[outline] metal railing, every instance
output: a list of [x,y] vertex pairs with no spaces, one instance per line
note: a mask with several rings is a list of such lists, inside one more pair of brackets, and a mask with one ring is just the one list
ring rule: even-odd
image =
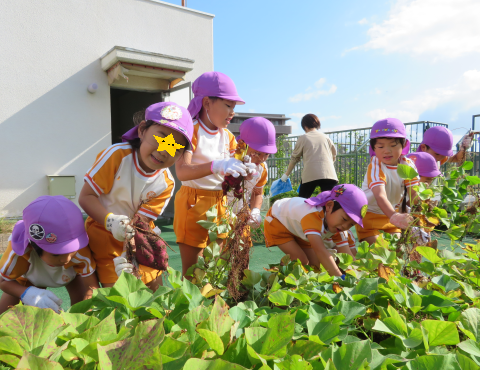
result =
[[[337,157],[335,163],[336,173],[340,183],[351,183],[361,187],[370,159],[368,148],[371,127],[340,131],[325,132],[336,146],[337,150]],[[267,160],[269,184],[280,177],[286,170],[290,161],[290,158],[296,143],[298,136],[289,136],[284,141],[285,145],[284,150],[286,157],[282,158],[277,158],[273,157]],[[405,124],[407,131],[408,138],[411,143],[411,147],[410,152],[415,151],[423,139],[423,133],[429,128],[435,126],[443,126],[448,128],[448,124],[426,121],[419,121]],[[299,185],[301,182],[301,174],[303,167],[303,163],[301,160],[295,167],[290,176],[292,185]],[[478,156],[479,168],[480,166],[480,156]]]

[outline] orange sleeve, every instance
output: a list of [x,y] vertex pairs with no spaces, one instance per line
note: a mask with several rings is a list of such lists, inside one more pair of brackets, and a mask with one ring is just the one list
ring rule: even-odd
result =
[[305,235],[311,234],[315,234],[321,236],[322,236],[323,215],[323,211],[321,212],[313,212],[309,214],[308,214],[302,218],[301,223],[302,229]]
[[29,270],[30,264],[28,261],[31,251],[31,247],[27,248],[27,252],[22,256],[17,255],[12,249],[10,240],[7,247],[0,261],[0,273],[3,279],[9,281],[15,280],[25,274]]
[[265,186],[268,180],[268,172],[266,167],[264,163],[261,163],[262,169],[263,167],[262,173],[260,178],[255,186],[258,188]]
[[73,267],[76,273],[84,277],[88,276],[95,272],[96,264],[95,260],[92,257],[91,251],[89,246],[87,246],[77,251],[70,261],[65,267],[66,268]]
[[446,163],[450,158],[451,157],[446,156],[441,162],[440,160],[440,165],[442,165]]
[[162,191],[161,194],[151,199],[140,208],[139,213],[155,220],[163,213],[173,195],[175,184],[174,179],[172,175],[168,169],[165,169],[159,180],[164,181],[164,185],[165,190]]
[[94,164],[84,177],[84,179],[94,190],[98,196],[109,193],[113,186],[116,174],[120,166],[123,159],[127,156],[132,154],[133,150],[130,145],[125,143],[126,144],[115,144],[105,150],[98,155]]
[[236,153],[235,152],[237,146],[237,142],[234,135],[228,130],[227,130],[229,137],[229,144],[230,156],[232,156]]
[[377,186],[381,186],[386,184],[386,177],[384,173],[381,168],[381,163],[376,156],[373,156],[367,170],[367,174],[368,188],[371,189]]
[[194,131],[193,133],[191,143],[192,141],[192,147],[189,151],[193,153],[196,149],[198,141],[198,131],[200,126],[198,122],[199,121],[194,121]]

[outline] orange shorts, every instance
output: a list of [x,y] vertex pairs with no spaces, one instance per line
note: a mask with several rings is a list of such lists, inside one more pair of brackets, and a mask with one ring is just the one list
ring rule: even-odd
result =
[[[208,231],[196,222],[202,220],[207,220],[206,213],[212,206],[217,205],[217,218],[222,217],[226,211],[226,198],[223,194],[223,191],[214,191],[191,188],[192,187],[182,186],[175,196],[175,201],[174,208],[175,212],[174,219],[174,230],[176,237],[176,242],[199,248],[206,248],[209,242]],[[218,234],[218,238],[226,239],[227,235],[225,232],[224,234]]]
[[389,222],[389,218],[383,214],[376,214],[368,211],[363,220],[364,229],[357,224],[355,226],[358,240],[361,241],[368,237],[373,236],[380,235],[380,230],[390,234],[396,233],[400,233],[402,231]]
[[310,249],[312,248],[311,244],[303,239],[298,237],[292,233],[277,219],[272,215],[272,209],[270,208],[265,218],[264,224],[264,228],[265,242],[267,247],[276,246],[286,243],[293,240],[303,249]]
[[[116,257],[120,256],[123,251],[123,243],[115,239],[111,233],[106,230],[104,226],[95,221],[89,216],[84,224],[89,238],[89,245],[97,265],[96,270],[99,281],[103,284],[111,284],[117,281],[118,277],[115,271],[113,260]],[[163,272],[143,265],[139,265],[139,273],[140,272],[142,281],[146,284],[154,280]]]

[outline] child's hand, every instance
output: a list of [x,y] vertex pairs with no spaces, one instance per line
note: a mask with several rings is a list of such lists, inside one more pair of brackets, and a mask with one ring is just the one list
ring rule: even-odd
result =
[[126,239],[129,240],[134,236],[135,232],[134,228],[130,224],[131,221],[129,217],[124,215],[115,215],[111,213],[107,215],[105,222],[105,228],[112,233],[115,239],[122,242]]
[[49,308],[53,310],[58,313],[60,312],[60,308],[63,302],[60,298],[59,298],[52,292],[45,289],[42,289],[32,286],[25,290],[21,297],[22,302],[26,305],[33,306],[40,308]]
[[216,160],[212,162],[211,169],[212,173],[222,175],[220,176],[231,175],[236,178],[240,176],[247,176],[247,166],[241,161],[234,158],[227,158],[229,159]]
[[125,257],[127,252],[123,252],[120,256],[113,259],[115,270],[117,276],[120,276],[122,272],[129,273],[131,274],[134,266],[132,264],[128,263],[128,261]]
[[247,224],[251,227],[256,229],[256,228],[260,227],[260,226],[262,222],[262,217],[260,213],[260,209],[256,208],[253,208],[251,211],[251,217],[248,221]]
[[396,227],[402,229],[407,229],[410,223],[413,222],[413,218],[410,214],[404,213],[395,213],[391,216],[390,221],[390,223],[394,225]]

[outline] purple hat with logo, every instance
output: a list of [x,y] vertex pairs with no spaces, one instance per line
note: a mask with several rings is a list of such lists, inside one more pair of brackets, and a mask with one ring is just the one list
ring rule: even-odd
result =
[[224,74],[219,72],[205,72],[195,80],[192,86],[194,97],[190,102],[188,109],[193,119],[195,119],[201,110],[202,106],[202,101],[204,97],[216,97],[237,102],[238,105],[246,104],[238,95],[235,84],[231,78]]
[[435,126],[426,130],[423,136],[423,139],[421,143],[417,148],[417,152],[422,152],[420,145],[423,144],[427,145],[435,152],[441,155],[448,156],[453,156],[453,149],[452,151],[453,144],[453,135],[451,131],[447,128],[442,126]]
[[[408,154],[410,147],[410,142],[407,138],[406,129],[404,124],[399,120],[395,118],[387,118],[378,121],[374,124],[371,130],[370,139],[381,138],[379,137],[398,138],[402,138],[406,139],[405,146],[402,151],[402,155]],[[375,154],[374,150],[369,146],[369,152],[370,156],[374,156]]]
[[431,177],[431,178],[439,176],[442,173],[438,169],[437,164],[434,157],[428,153],[422,152],[418,152],[414,153],[411,153],[406,156],[413,161],[415,165],[420,176],[427,177]]
[[12,234],[11,241],[13,251],[18,255],[23,255],[30,241],[32,241],[42,249],[53,254],[62,254],[71,253],[87,246],[89,241],[84,225],[83,217],[79,208],[70,200],[62,196],[41,196],[28,205],[23,212],[23,220],[18,221],[15,225]]
[[363,218],[366,214],[368,209],[368,201],[364,192],[356,186],[352,184],[341,184],[336,186],[330,191],[324,191],[316,196],[305,200],[305,202],[313,206],[319,206],[323,207],[330,200],[336,201],[340,204],[342,208],[353,221],[363,227]]
[[274,125],[269,120],[262,117],[255,117],[245,120],[239,127],[240,135],[236,138],[242,140],[249,146],[255,150],[269,154],[273,154],[277,152],[276,143],[276,134]]
[[[152,105],[147,108],[145,114],[145,120],[150,120],[179,132],[185,136],[191,148],[192,146],[191,140],[193,135],[193,124],[191,116],[187,109],[173,102],[160,102]],[[138,138],[138,126],[135,126],[124,134],[122,137],[122,141],[124,142]]]

